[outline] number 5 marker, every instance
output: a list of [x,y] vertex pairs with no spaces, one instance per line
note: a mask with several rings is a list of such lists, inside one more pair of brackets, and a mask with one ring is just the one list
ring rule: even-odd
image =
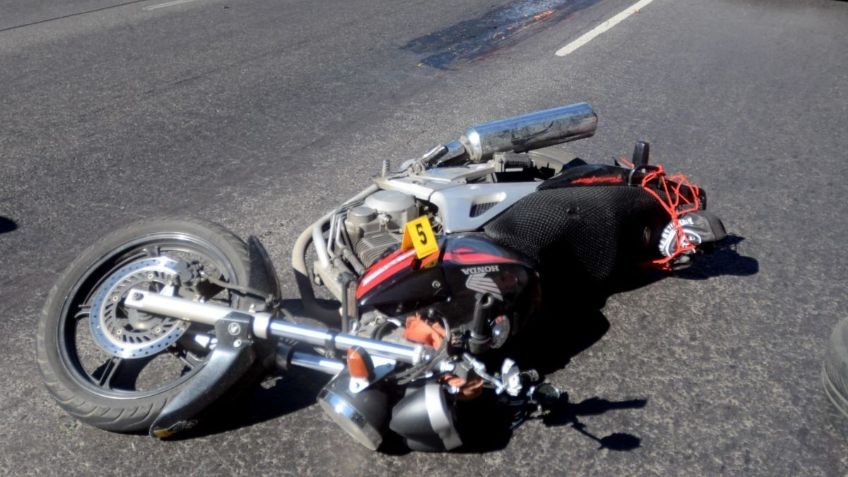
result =
[[438,244],[427,216],[422,216],[405,224],[404,229],[401,247],[402,250],[415,249],[417,258],[422,259],[439,251]]

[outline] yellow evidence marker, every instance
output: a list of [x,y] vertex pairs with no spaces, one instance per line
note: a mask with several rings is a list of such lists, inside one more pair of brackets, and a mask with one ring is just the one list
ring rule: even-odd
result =
[[402,239],[401,250],[407,250],[414,247],[418,259],[422,259],[439,251],[438,244],[434,234],[428,217],[426,215],[410,221],[405,224]]

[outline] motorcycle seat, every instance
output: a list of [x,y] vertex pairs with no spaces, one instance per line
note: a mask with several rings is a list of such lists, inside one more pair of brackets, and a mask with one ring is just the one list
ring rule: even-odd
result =
[[579,274],[598,281],[608,279],[621,264],[654,257],[658,253],[656,245],[662,228],[669,219],[658,202],[641,188],[630,186],[586,186],[582,187],[562,187],[539,190],[523,198],[484,227],[485,233],[498,243],[521,253],[537,263],[543,273],[549,272]]

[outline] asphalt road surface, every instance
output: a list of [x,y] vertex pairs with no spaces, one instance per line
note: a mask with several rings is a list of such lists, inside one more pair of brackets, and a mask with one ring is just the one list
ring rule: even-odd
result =
[[[848,423],[828,403],[819,384],[823,345],[833,325],[846,314],[846,206],[848,195],[848,3],[831,1],[656,1],[563,58],[553,53],[633,3],[619,0],[502,1],[222,0],[91,0],[0,1],[0,474],[74,475],[226,475],[845,475],[848,471]],[[385,157],[397,162],[456,137],[469,124],[579,101],[590,101],[601,118],[596,136],[572,145],[585,159],[603,161],[631,150],[635,139],[651,140],[654,161],[685,172],[709,191],[711,208],[722,216],[738,244],[695,271],[612,296],[601,311],[607,323],[549,378],[568,392],[572,408],[560,419],[525,422],[503,445],[480,452],[388,455],[367,451],[347,439],[311,401],[319,386],[302,374],[253,391],[216,431],[177,443],[109,433],[79,424],[55,406],[40,382],[34,359],[35,323],[49,287],[74,256],[108,230],[144,216],[181,214],[217,220],[243,236],[258,235],[272,253],[287,296],[295,297],[287,256],[298,232],[330,207],[363,187]]]

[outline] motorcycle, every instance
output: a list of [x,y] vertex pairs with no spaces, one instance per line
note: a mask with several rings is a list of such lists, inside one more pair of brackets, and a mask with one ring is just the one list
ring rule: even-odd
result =
[[[598,118],[589,104],[580,103],[473,126],[458,139],[394,168],[385,160],[373,183],[304,230],[294,245],[291,261],[304,310],[297,314],[282,304],[279,282],[267,253],[255,236],[245,242],[221,226],[202,221],[169,218],[143,221],[107,234],[85,251],[68,267],[50,293],[39,322],[37,336],[38,363],[48,390],[64,410],[88,424],[116,432],[146,432],[163,439],[192,428],[211,404],[262,375],[268,367],[313,369],[333,377],[316,397],[326,414],[360,444],[376,450],[388,435],[399,439],[413,451],[444,451],[461,447],[459,404],[471,405],[484,394],[495,396],[507,405],[550,405],[561,392],[533,370],[523,370],[508,356],[510,345],[538,312],[546,280],[568,275],[590,285],[607,280],[619,270],[646,264],[667,270],[686,266],[692,258],[727,235],[719,218],[706,210],[706,194],[683,176],[668,176],[661,166],[649,164],[649,143],[638,142],[631,160],[621,158],[612,165],[589,164],[554,146],[594,135]],[[316,296],[316,285],[334,298],[330,307]],[[304,317],[330,325],[305,324]]]

